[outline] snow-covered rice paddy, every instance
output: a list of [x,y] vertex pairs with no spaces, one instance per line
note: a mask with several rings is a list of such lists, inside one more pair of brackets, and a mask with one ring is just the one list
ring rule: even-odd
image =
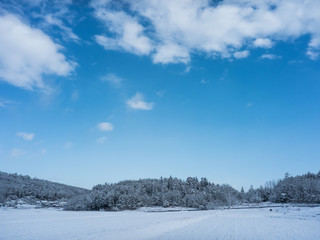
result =
[[195,239],[200,240],[219,239],[248,239],[261,240],[265,239],[280,240],[315,240],[320,239],[320,207],[278,207],[271,210],[267,208],[196,211],[158,212],[138,211],[106,212],[72,212],[53,209],[22,209],[0,208],[0,240],[7,240],[83,240],[119,240],[124,239],[128,240],[141,239],[173,239],[178,240]]

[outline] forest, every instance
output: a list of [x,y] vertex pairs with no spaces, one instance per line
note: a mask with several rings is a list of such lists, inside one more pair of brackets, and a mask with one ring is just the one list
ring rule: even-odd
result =
[[96,185],[90,190],[79,188],[15,174],[11,174],[0,172],[0,202],[4,205],[10,201],[16,201],[19,199],[32,199],[31,203],[37,200],[46,200],[51,201],[58,200],[65,201],[64,210],[102,210],[113,211],[129,209],[136,209],[140,207],[183,207],[194,208],[203,210],[249,203],[260,203],[264,202],[283,203],[320,203],[320,171],[316,174],[312,173],[296,176],[290,176],[286,173],[284,178],[277,181],[269,181],[265,185],[255,189],[251,186],[249,190],[245,192],[243,188],[239,191],[226,184],[221,185],[210,182],[205,178],[189,177],[185,180],[171,177],[167,178],[153,179],[128,180],[115,183],[108,183]]

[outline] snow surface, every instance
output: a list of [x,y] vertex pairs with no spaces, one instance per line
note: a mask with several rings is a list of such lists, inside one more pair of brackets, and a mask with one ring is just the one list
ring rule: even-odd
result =
[[0,240],[6,240],[76,240],[84,240],[159,239],[173,239],[178,240],[195,239],[199,240],[218,239],[257,239],[261,240],[265,239],[315,240],[320,239],[320,207],[274,207],[271,212],[269,208],[249,209],[241,209],[198,211],[178,211],[163,212],[133,211],[111,212],[75,212],[52,209],[40,209],[24,208],[18,209],[0,208]]

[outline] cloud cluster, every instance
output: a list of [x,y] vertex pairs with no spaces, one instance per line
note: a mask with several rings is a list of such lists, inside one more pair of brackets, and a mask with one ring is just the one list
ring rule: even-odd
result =
[[47,93],[50,89],[42,78],[46,75],[50,75],[67,76],[74,68],[74,63],[67,61],[65,56],[59,51],[63,48],[52,41],[50,37],[40,30],[32,27],[22,22],[16,15],[8,14],[4,15],[0,15],[0,80],[4,81],[15,86],[30,90],[38,89]]
[[270,48],[279,41],[286,41],[294,39],[306,34],[310,34],[310,41],[305,53],[312,59],[316,59],[319,53],[320,45],[320,1],[316,0],[232,0],[216,1],[202,0],[198,1],[188,0],[160,0],[116,1],[96,0],[91,3],[95,10],[95,17],[106,25],[106,32],[96,36],[96,41],[106,49],[121,50],[140,55],[150,55],[155,63],[175,63],[179,62],[186,63],[190,61],[190,54],[196,52],[205,53],[210,56],[228,58],[241,58],[249,56],[249,51],[251,47]]

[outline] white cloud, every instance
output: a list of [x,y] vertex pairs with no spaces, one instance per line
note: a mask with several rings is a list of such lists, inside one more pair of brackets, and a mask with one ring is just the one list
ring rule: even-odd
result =
[[282,57],[272,54],[264,54],[260,57],[263,59],[267,59],[272,60],[277,59]]
[[50,74],[61,76],[67,76],[73,70],[75,65],[73,62],[67,61],[64,55],[58,51],[61,51],[61,46],[54,43],[51,38],[40,30],[29,26],[21,21],[17,16],[10,14],[0,16],[0,80],[4,81],[15,86],[30,90],[38,89],[47,92],[51,90],[44,81],[42,76]]
[[188,63],[190,59],[188,49],[182,47],[176,44],[167,44],[157,47],[155,54],[153,56],[153,62],[156,63],[176,63],[180,62],[184,63]]
[[306,54],[309,58],[313,60],[317,60],[319,55],[319,51],[317,49],[309,48],[308,49],[306,53]]
[[14,148],[14,150],[13,148],[10,154],[12,158],[13,156],[14,158],[17,157],[21,156],[25,154],[22,150]]
[[99,138],[98,137],[97,142],[101,144],[105,142],[106,141],[106,137],[104,136]]
[[144,98],[142,94],[140,93],[136,93],[133,97],[126,102],[128,107],[131,109],[142,110],[150,110],[154,107],[154,103],[150,102],[148,102],[144,101]]
[[33,140],[33,139],[35,135],[34,133],[20,132],[19,131],[16,135],[24,139],[25,140],[29,141]]
[[138,55],[144,55],[149,54],[152,49],[152,45],[150,39],[145,36],[143,26],[134,18],[121,11],[120,12],[108,11],[100,8],[95,13],[96,17],[104,22],[108,26],[109,30],[116,34],[116,38],[111,38],[101,35],[96,35],[95,38],[98,44],[102,45],[105,49],[110,50],[115,50],[122,49],[134,53]]
[[100,131],[112,131],[114,128],[112,124],[108,122],[101,122],[100,124],[99,122],[97,126]]
[[253,43],[253,44],[255,47],[266,48],[271,48],[273,44],[271,40],[267,38],[257,38]]
[[[256,47],[271,48],[275,42],[290,41],[303,35],[309,34],[311,38],[307,54],[311,59],[316,59],[320,48],[320,0],[314,0],[276,0],[228,0],[220,1],[217,5],[207,0],[198,1],[190,0],[147,0],[133,1],[125,0],[117,4],[111,1],[97,0],[92,5],[95,9],[95,16],[105,24],[109,33],[108,37],[103,35],[96,36],[97,42],[107,49],[123,50],[140,55],[145,54],[151,56],[154,63],[189,63],[191,53],[204,53],[210,56],[232,57],[235,53],[252,45]],[[123,12],[126,7],[130,11]],[[116,34],[111,36],[110,32]]]
[[116,87],[119,87],[121,84],[123,80],[123,79],[119,77],[112,73],[110,73],[108,74],[103,77],[102,76],[102,81],[106,81],[110,83]]
[[233,56],[238,59],[245,58],[247,58],[249,55],[249,51],[247,50],[243,50],[245,51],[239,51],[234,53]]

